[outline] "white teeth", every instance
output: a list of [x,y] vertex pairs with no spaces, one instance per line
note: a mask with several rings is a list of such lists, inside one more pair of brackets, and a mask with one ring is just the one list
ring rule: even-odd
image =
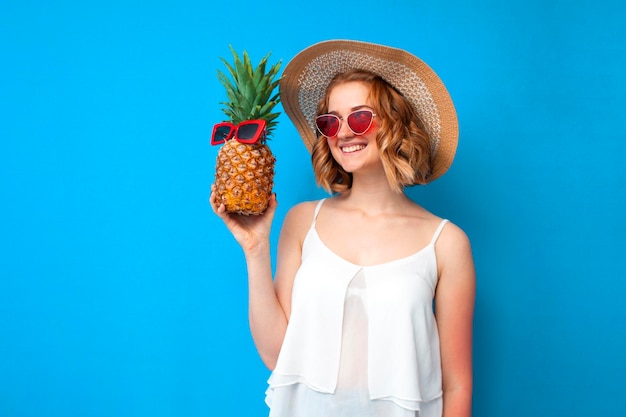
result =
[[358,151],[363,149],[367,146],[361,144],[359,145],[353,145],[341,148],[344,153],[350,153]]

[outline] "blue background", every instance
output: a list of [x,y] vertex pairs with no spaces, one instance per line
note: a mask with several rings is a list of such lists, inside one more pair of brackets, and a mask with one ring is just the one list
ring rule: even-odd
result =
[[[338,3],[163,1],[53,1],[3,0],[0,10],[0,417],[78,416],[261,416],[267,413],[263,395],[268,372],[258,358],[248,331],[245,264],[240,250],[207,203],[217,150],[208,144],[211,126],[222,119],[219,102],[226,97],[215,75],[220,56],[229,58],[228,45],[248,50],[255,63],[268,52],[285,63],[307,45],[330,38],[360,39],[408,49],[428,62],[445,81],[457,105],[461,131],[456,161],[447,175],[430,185],[408,191],[413,199],[464,228],[473,242],[478,279],[475,331],[475,417],[621,416],[626,408],[626,356],[625,168],[626,50],[625,10],[621,0],[541,1],[346,1]],[[271,145],[278,159],[276,187],[280,203],[272,239],[275,244],[284,213],[295,203],[325,196],[314,184],[308,154],[284,114]]]

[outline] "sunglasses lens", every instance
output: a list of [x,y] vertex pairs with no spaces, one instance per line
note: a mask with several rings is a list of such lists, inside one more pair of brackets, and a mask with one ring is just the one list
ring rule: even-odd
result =
[[239,127],[237,134],[237,138],[244,141],[251,140],[257,133],[259,129],[259,126],[255,124],[247,124]]
[[328,137],[332,137],[336,136],[339,130],[340,123],[340,119],[336,116],[332,115],[322,115],[316,118],[316,125],[320,133],[324,136]]
[[244,143],[250,144],[255,143],[261,138],[264,132],[266,126],[266,122],[260,119],[258,120],[252,120],[243,122],[239,124],[237,129],[236,138],[239,142]]
[[223,143],[228,140],[231,134],[232,130],[232,126],[228,125],[217,125],[214,127],[213,134],[210,142],[214,145]]
[[368,130],[371,125],[373,117],[373,112],[366,110],[362,110],[351,113],[347,118],[347,122],[350,128],[355,134],[359,135],[364,133]]

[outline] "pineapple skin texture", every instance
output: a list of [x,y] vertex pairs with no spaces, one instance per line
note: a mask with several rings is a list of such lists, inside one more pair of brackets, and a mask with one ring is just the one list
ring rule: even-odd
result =
[[245,215],[260,215],[267,209],[272,192],[274,176],[274,168],[276,159],[266,144],[244,144],[234,140],[229,140],[220,147],[217,157],[215,177],[216,193],[216,201],[224,204],[227,212]]

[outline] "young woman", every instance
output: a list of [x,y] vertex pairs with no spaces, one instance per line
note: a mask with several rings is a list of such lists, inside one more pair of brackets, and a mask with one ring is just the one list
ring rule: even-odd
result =
[[471,413],[472,378],[472,323],[475,287],[475,276],[469,240],[461,229],[411,201],[404,192],[406,186],[428,183],[445,172],[453,160],[458,133],[455,114],[450,97],[438,77],[422,61],[402,50],[352,41],[330,41],[314,45],[298,54],[285,69],[281,85],[282,104],[311,151],[317,182],[333,195],[328,199],[298,204],[287,213],[280,235],[275,278],[271,271],[269,234],[277,203],[274,196],[265,215],[249,217],[227,214],[211,195],[211,205],[243,248],[248,268],[250,326],[259,354],[272,373],[266,398],[272,417],[336,416],[419,417],[469,417]]

